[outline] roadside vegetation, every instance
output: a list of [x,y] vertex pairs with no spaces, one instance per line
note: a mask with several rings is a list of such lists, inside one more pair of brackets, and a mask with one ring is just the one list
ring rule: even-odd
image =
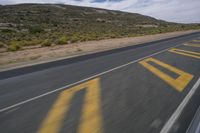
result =
[[93,8],[79,7],[75,6],[61,5],[22,4],[20,5],[0,6],[0,49],[4,48],[7,51],[16,51],[25,49],[30,46],[47,47],[54,45],[65,45],[70,43],[81,42],[85,41],[107,39],[112,38],[131,37],[143,35],[162,33],[176,31],[195,29],[200,29],[200,24],[182,24],[166,22],[161,20],[154,19],[154,18],[133,13],[128,13],[117,11],[106,10]]

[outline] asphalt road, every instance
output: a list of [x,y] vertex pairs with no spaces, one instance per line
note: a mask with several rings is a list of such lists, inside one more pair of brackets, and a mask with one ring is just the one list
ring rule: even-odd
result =
[[3,133],[96,133],[155,133],[159,132],[163,133],[167,132],[178,133],[186,132],[200,104],[200,42],[200,33],[196,33],[168,39],[109,51],[95,54],[43,64],[8,71],[0,72],[0,132]]

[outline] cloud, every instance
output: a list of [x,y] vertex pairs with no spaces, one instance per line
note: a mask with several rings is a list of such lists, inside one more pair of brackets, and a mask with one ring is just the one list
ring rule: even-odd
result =
[[200,16],[199,18],[200,10],[199,6],[200,4],[200,0],[148,0],[0,0],[0,4],[7,4],[28,3],[57,3],[75,5],[81,6],[96,7],[108,9],[125,11],[130,12],[139,13],[157,18],[158,19],[162,19],[168,21],[176,22],[189,23],[200,23]]
[[145,8],[141,7],[131,7],[127,9],[126,10],[130,12],[136,12],[151,16],[155,17],[159,19],[163,19],[169,21],[175,22],[190,23],[200,23],[200,16],[199,18],[200,11],[199,4],[200,6],[200,1],[198,0],[192,0],[194,1],[186,0],[153,0],[151,4],[149,6],[145,6]]

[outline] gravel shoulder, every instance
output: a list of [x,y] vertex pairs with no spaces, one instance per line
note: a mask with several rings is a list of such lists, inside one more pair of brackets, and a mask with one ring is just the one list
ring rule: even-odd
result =
[[63,45],[58,45],[49,47],[33,48],[28,49],[20,51],[12,52],[4,52],[0,53],[0,71],[3,71],[21,67],[28,66],[35,64],[36,64],[58,60],[66,58],[70,58],[75,56],[79,56],[87,54],[99,52],[117,48],[124,47],[132,45],[138,45],[143,43],[155,41],[169,38],[178,36],[195,32],[197,32],[200,30],[189,30],[187,31],[183,31],[166,33],[153,35],[148,35],[136,37],[129,37],[125,38],[111,39],[95,41],[83,42],[71,44]]

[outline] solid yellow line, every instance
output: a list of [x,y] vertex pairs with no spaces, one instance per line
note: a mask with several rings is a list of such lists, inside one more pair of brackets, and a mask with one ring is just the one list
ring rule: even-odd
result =
[[200,53],[186,50],[176,49],[174,48],[167,51],[172,52],[178,54],[187,56],[195,58],[200,59]]
[[86,96],[84,101],[84,105],[82,111],[82,113],[79,126],[78,127],[78,133],[100,133],[103,131],[102,122],[101,102],[100,91],[100,79],[96,78],[73,87],[62,92],[61,93],[56,101],[53,105],[45,119],[42,123],[40,128],[37,133],[57,133],[59,132],[61,127],[62,127],[62,123],[65,115],[69,109],[70,105],[70,102],[75,93],[81,90],[82,89],[86,89]]
[[185,46],[198,47],[200,47],[200,44],[185,44]]
[[[153,58],[148,58],[144,60],[139,62],[142,65],[150,71],[159,77],[173,87],[178,91],[180,92],[183,91],[186,86],[190,81],[193,77],[194,76],[190,74],[178,69],[174,67],[164,63],[160,61]],[[149,62],[153,62],[173,72],[179,75],[179,77],[175,79],[172,77],[161,71],[155,67],[148,63]]]

